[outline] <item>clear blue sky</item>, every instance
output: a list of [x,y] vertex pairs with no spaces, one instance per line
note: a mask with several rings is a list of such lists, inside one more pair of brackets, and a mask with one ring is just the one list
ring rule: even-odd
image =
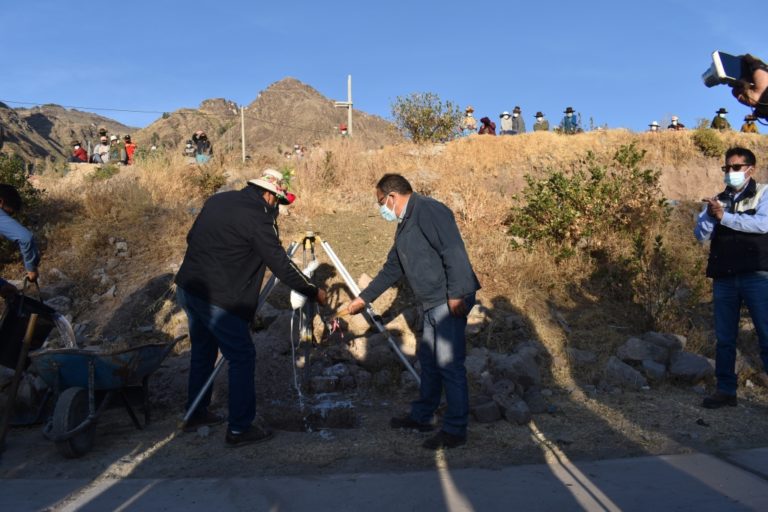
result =
[[[204,99],[222,97],[247,105],[271,83],[287,76],[296,77],[332,99],[346,99],[346,74],[352,74],[355,108],[389,118],[391,102],[399,95],[429,90],[461,105],[473,104],[478,118],[486,114],[497,120],[499,112],[520,105],[529,126],[536,110],[543,110],[550,120],[557,122],[568,105],[597,123],[643,131],[652,120],[661,121],[676,113],[690,127],[700,118],[711,118],[718,107],[726,106],[733,125],[749,111],[731,98],[728,87],[705,88],[700,78],[716,48],[734,54],[751,53],[768,60],[768,36],[764,28],[765,1],[655,0],[624,2],[618,0],[457,2],[451,1],[317,1],[267,2],[220,0],[95,2],[48,0],[3,1],[0,5],[0,40],[3,50],[0,80],[0,99],[134,110],[167,111],[196,106]],[[99,113],[133,126],[146,126],[159,115],[104,111]]]

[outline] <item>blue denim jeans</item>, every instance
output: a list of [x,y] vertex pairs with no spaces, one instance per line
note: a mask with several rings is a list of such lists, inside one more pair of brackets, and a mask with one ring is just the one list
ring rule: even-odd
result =
[[[176,294],[178,302],[188,316],[191,345],[191,356],[188,389],[187,409],[189,408],[213,370],[219,349],[229,363],[229,378],[228,389],[229,411],[228,420],[230,430],[243,432],[249,429],[255,417],[255,350],[247,322],[241,318],[192,294],[177,286]],[[212,391],[211,387],[197,408],[196,415],[204,415],[210,402]]]
[[738,338],[740,314],[742,303],[746,304],[753,322],[759,341],[761,358],[765,369],[768,369],[768,272],[761,271],[725,278],[714,278],[713,290],[716,343],[716,367],[717,389],[722,393],[735,396],[737,388],[737,377],[735,372],[737,337]]
[[[412,402],[411,417],[416,421],[422,423],[430,422],[441,401],[443,389],[446,397],[447,407],[443,420],[442,430],[453,435],[466,436],[469,408],[468,384],[465,365],[466,349],[465,330],[468,318],[452,316],[446,303],[424,311],[423,334],[417,349],[417,356],[421,366],[421,382],[419,399]],[[464,298],[468,311],[475,304],[475,294]]]

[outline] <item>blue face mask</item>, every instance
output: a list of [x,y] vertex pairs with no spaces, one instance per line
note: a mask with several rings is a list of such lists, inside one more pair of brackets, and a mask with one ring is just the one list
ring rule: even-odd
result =
[[725,173],[724,181],[726,185],[734,189],[738,190],[742,187],[746,180],[746,171],[733,171]]
[[393,209],[389,209],[386,204],[386,199],[385,203],[380,205],[379,210],[382,217],[385,221],[391,222],[397,220],[397,216]]

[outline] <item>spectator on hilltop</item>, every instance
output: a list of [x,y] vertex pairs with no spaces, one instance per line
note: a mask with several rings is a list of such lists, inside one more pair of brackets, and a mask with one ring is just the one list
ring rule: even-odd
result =
[[134,156],[136,149],[136,144],[132,142],[130,135],[124,135],[124,144],[126,155],[126,165],[133,165],[134,161]]
[[731,126],[726,117],[727,111],[725,108],[721,107],[717,112],[716,110],[716,115],[713,119],[711,123],[710,128],[718,130],[722,132],[732,130]]
[[653,122],[649,124],[649,128],[648,132],[657,133],[659,130],[659,124],[658,122],[654,120]]
[[512,119],[508,111],[505,111],[500,114],[500,124],[501,126],[500,135],[514,135]]
[[496,126],[494,122],[492,122],[487,116],[480,119],[482,125],[480,128],[478,133],[482,135],[483,134],[496,136]]
[[127,156],[125,148],[122,143],[116,135],[111,135],[110,138],[109,161],[115,163],[126,164],[127,160]]
[[679,118],[676,116],[672,116],[671,121],[671,123],[667,126],[668,130],[679,131],[685,130],[685,125],[679,122]]
[[465,110],[465,115],[462,121],[462,135],[467,136],[473,133],[477,130],[477,120],[473,116],[474,110],[472,106],[467,106]]
[[106,135],[100,135],[100,143],[95,146],[92,153],[91,158],[91,163],[105,164],[109,162],[110,152],[110,145]]
[[518,134],[525,133],[526,129],[524,121],[521,114],[522,114],[520,106],[515,106],[513,110],[512,117],[512,128],[513,134]]
[[72,163],[87,163],[88,159],[88,155],[86,151],[82,147],[79,141],[72,141],[73,152],[68,161]]
[[581,132],[582,130],[578,121],[578,119],[573,108],[569,106],[564,112],[565,115],[562,119],[559,128],[560,132],[564,134],[575,134]]
[[549,131],[549,125],[548,121],[544,118],[544,114],[540,111],[538,111],[535,116],[536,121],[533,127],[533,131]]
[[744,121],[745,121],[740,130],[743,133],[755,133],[755,134],[759,133],[756,125],[754,121],[756,121],[757,117],[751,114],[744,117]]
[[213,149],[212,144],[208,139],[207,135],[203,130],[198,130],[193,134],[192,140],[196,148],[196,159],[197,163],[202,164],[207,163],[213,155]]

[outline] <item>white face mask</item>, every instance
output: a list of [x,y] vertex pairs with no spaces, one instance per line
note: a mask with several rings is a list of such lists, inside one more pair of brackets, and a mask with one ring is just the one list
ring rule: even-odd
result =
[[80,149],[80,146],[79,145],[75,145],[74,148],[76,150]]
[[725,117],[725,114],[721,113],[717,115],[720,117],[723,118]]
[[536,122],[540,123],[541,122],[543,121],[543,117],[536,117]]
[[513,113],[513,117],[517,118],[519,115],[518,113]]
[[573,114],[571,113],[566,113],[566,117],[570,118],[570,116],[571,118]]
[[725,174],[724,179],[724,183],[728,186],[736,190],[740,190],[746,180],[746,171],[731,171]]
[[678,121],[677,120],[673,120],[672,123],[672,125],[677,125],[678,123]]

